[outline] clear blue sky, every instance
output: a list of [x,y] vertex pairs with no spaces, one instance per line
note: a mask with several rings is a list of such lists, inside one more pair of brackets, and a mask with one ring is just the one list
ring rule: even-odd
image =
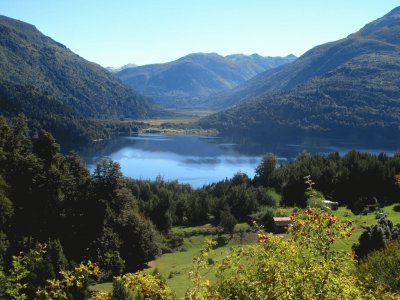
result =
[[0,14],[21,20],[33,24],[44,34],[63,44],[82,57],[105,66],[121,66],[129,63],[144,64],[166,62],[194,52],[216,52],[223,55],[238,53],[250,54],[257,53],[267,56],[283,56],[292,53],[299,56],[309,49],[317,45],[342,38],[358,30],[365,24],[382,16],[400,4],[400,1],[386,0],[114,0],[0,0]]

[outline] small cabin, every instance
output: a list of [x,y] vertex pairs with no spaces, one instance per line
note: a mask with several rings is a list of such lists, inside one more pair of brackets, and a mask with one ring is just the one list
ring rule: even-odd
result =
[[282,233],[286,232],[289,225],[293,222],[290,217],[273,217],[274,225],[275,229],[275,233]]

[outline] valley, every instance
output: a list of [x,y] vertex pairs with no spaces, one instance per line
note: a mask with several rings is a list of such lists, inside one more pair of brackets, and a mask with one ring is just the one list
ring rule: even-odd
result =
[[[337,25],[328,28],[320,25],[330,17],[325,8],[314,13],[320,3],[313,3],[312,18],[304,19],[310,10],[293,3],[294,12],[278,3],[229,4],[222,7],[220,1],[197,6],[191,3],[178,4],[128,2],[110,6],[98,1],[96,7],[108,6],[99,16],[91,1],[74,8],[45,1],[35,7],[6,3],[11,16],[0,16],[0,299],[70,300],[141,299],[159,300],[292,299],[397,299],[400,292],[400,41],[400,7],[393,8],[358,25],[348,32],[343,29],[330,41],[325,38]],[[273,51],[277,45],[270,38],[280,36],[279,43],[296,48],[315,34],[319,42],[301,51]],[[80,56],[79,45],[87,47],[98,60],[90,60]],[[124,63],[119,67],[102,67],[109,57]],[[298,31],[306,23],[324,34]],[[367,3],[357,9],[376,13]],[[343,9],[337,9],[340,19],[348,18]],[[154,58],[151,63],[138,64],[148,56]],[[30,17],[14,18],[21,10]],[[43,19],[35,19],[39,8],[43,11]],[[301,53],[280,55],[263,55],[258,53]],[[260,32],[261,23],[274,20]],[[68,44],[77,36],[78,44]],[[352,22],[359,15],[352,11]],[[184,13],[190,8],[190,20]]]

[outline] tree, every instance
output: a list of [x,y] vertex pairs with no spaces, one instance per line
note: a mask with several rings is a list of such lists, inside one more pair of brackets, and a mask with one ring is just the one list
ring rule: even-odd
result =
[[227,211],[222,211],[220,214],[220,225],[225,233],[229,233],[232,235],[233,235],[234,229],[237,223],[237,221],[235,217],[228,211],[226,210]]
[[14,213],[14,207],[12,202],[6,195],[6,190],[8,187],[4,180],[0,174],[0,231],[5,228],[8,223],[10,222],[12,217]]
[[55,159],[56,155],[59,154],[60,148],[60,147],[55,141],[55,140],[52,135],[48,132],[42,131],[37,135],[33,137],[32,142],[32,150],[37,156],[39,158],[43,160],[46,167],[48,167],[52,164]]
[[101,198],[105,200],[113,200],[117,190],[121,189],[124,185],[123,180],[123,175],[121,171],[120,165],[116,162],[110,159],[106,159],[97,163],[93,174],[93,178],[94,188],[97,195]]
[[389,220],[385,218],[381,218],[378,222],[379,223],[366,227],[358,239],[358,243],[353,245],[353,250],[360,260],[361,260],[365,257],[371,252],[375,250],[382,250],[385,246],[388,241],[400,238],[400,223],[395,225]]
[[132,210],[130,211],[126,211],[119,221],[120,224],[116,230],[120,237],[121,241],[121,245],[119,251],[121,253],[121,257],[125,260],[127,270],[136,270],[141,268],[146,263],[156,258],[160,253],[160,248],[155,229],[153,225],[146,219],[142,217],[137,213]]
[[29,131],[28,124],[28,120],[25,115],[22,113],[17,116],[17,117],[13,119],[10,133],[9,138],[6,149],[11,153],[25,155],[29,150],[30,146]]
[[261,161],[259,165],[256,167],[255,171],[256,177],[256,181],[260,184],[264,186],[268,186],[270,184],[270,180],[272,173],[276,168],[278,161],[277,157],[272,153],[268,153],[263,156]]

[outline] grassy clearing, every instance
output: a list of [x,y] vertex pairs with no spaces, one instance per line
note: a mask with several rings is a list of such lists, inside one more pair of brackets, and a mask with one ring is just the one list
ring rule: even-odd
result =
[[162,126],[151,126],[147,128],[145,128],[140,130],[141,133],[154,133],[170,135],[199,135],[210,136],[214,136],[218,134],[218,131],[214,130],[195,129],[175,128],[166,128]]
[[[334,245],[334,249],[338,250],[351,251],[352,245],[358,242],[358,239],[362,232],[365,227],[372,225],[377,223],[377,219],[375,218],[376,212],[372,212],[366,215],[355,215],[348,209],[341,206],[338,210],[333,212],[336,217],[340,220],[344,221],[349,220],[353,222],[354,231],[351,237],[344,240],[337,241]],[[400,223],[400,212],[396,211],[396,207],[400,204],[392,204],[394,205],[387,206],[382,209],[387,215],[387,218],[395,224]]]
[[[193,257],[197,256],[204,245],[206,239],[211,240],[218,237],[214,234],[209,234],[205,235],[196,235],[184,238],[184,243],[183,247],[186,251],[180,251],[164,254],[155,260],[149,263],[149,268],[144,272],[152,273],[155,269],[165,278],[168,285],[177,295],[178,297],[182,297],[186,291],[191,285],[188,275],[193,265]],[[250,227],[245,223],[237,224],[236,230],[244,229],[245,233],[235,233],[231,240],[229,235],[223,235],[229,242],[225,245],[217,248],[213,251],[211,263],[221,259],[230,253],[231,247],[235,247],[241,245],[245,245],[257,241],[257,234],[252,232],[245,232]],[[191,234],[203,231],[215,232],[215,227],[210,224],[200,226],[188,227],[181,226],[172,228],[172,233],[177,234]],[[112,290],[112,283],[102,283],[91,287],[92,290],[106,291],[108,292]],[[204,274],[205,278],[213,280],[213,274]]]
[[[149,263],[150,269],[146,270],[151,273],[155,268],[166,279],[167,283],[171,288],[179,297],[184,295],[185,291],[192,285],[187,275],[193,266],[193,257],[197,256],[204,245],[205,240],[207,239],[211,240],[217,237],[217,235],[198,235],[184,239],[184,248],[187,250],[183,252],[177,252],[165,254],[153,261]],[[232,239],[230,239],[227,245],[215,249],[212,255],[212,260],[209,262],[220,260],[231,252],[231,247],[248,244],[257,240],[257,234],[253,233],[246,233],[241,237],[239,233],[235,233]],[[174,228],[175,232],[189,232],[181,228]],[[213,280],[212,274],[205,274],[205,278]],[[241,224],[239,227],[248,228],[248,225]],[[200,228],[195,226],[196,230],[202,230],[203,226]],[[211,229],[211,225],[205,227]],[[189,228],[190,232],[194,228]],[[228,238],[230,236],[224,236]]]
[[140,129],[140,132],[145,133],[158,133],[174,135],[216,135],[219,133],[215,130],[204,130],[200,128],[194,128],[189,124],[196,122],[201,118],[207,116],[213,112],[203,110],[199,111],[195,110],[184,110],[180,111],[176,110],[170,110],[170,116],[165,117],[161,117],[150,119],[142,120],[142,123],[146,125]]
[[197,121],[201,118],[209,115],[214,112],[211,111],[201,110],[168,110],[168,111],[171,115],[172,116],[156,118],[142,120],[142,122],[149,124],[151,126],[159,126],[166,123],[177,124],[186,124],[191,123]]

